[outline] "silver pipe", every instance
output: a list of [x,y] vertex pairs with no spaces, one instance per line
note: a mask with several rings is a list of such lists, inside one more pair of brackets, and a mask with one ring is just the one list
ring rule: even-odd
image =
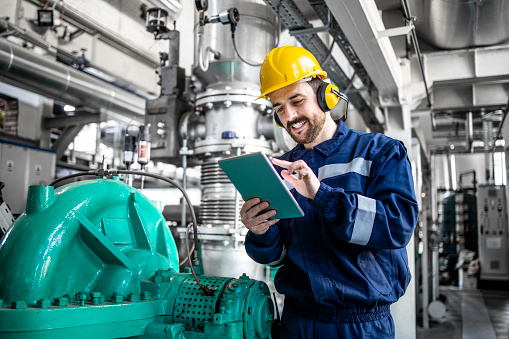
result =
[[[428,108],[431,108],[432,106],[429,88],[427,84],[426,76],[423,64],[422,57],[415,29],[411,29],[411,37],[412,43],[416,53],[423,81],[428,104]],[[413,23],[414,19],[410,11],[410,8],[407,0],[402,0],[403,8],[405,16],[407,22],[407,26]]]
[[[184,190],[186,190],[187,182],[187,155],[185,151],[187,151],[187,138],[182,139],[182,150],[184,150],[182,157],[182,163],[183,173],[182,186]],[[183,200],[182,206],[181,227],[186,227],[186,205]]]
[[438,299],[439,293],[439,259],[438,248],[432,248],[431,252],[432,264],[432,301],[434,301]]
[[454,170],[453,172],[453,165],[454,157],[448,152],[447,151],[446,158],[446,162],[448,177],[448,183],[447,188],[453,190],[456,188],[456,184],[455,186],[456,180],[456,174]]
[[21,37],[26,41],[47,51],[56,55],[57,48],[48,42],[44,40],[40,37],[31,32],[21,28],[5,19],[0,19],[0,31],[4,31],[5,35],[7,36],[12,34],[13,35]]
[[[432,218],[432,232],[426,232],[431,259],[431,282],[432,296],[431,301],[434,301],[438,297],[439,283],[438,249],[438,212],[437,208],[438,200],[436,177],[435,169],[437,168],[437,158],[436,154],[432,154],[431,157],[431,204],[432,212],[431,210]],[[427,312],[427,309],[423,308],[423,312]],[[423,274],[423,279],[425,278]],[[426,280],[428,277],[426,275]]]
[[466,148],[467,152],[472,153],[473,153],[473,132],[474,134],[473,127],[473,117],[472,112],[467,112],[467,117],[465,122],[466,134]]
[[422,324],[423,328],[428,329],[429,327],[429,317],[427,311],[428,306],[429,302],[429,264],[428,237],[429,235],[428,230],[428,226],[427,217],[423,217],[423,228],[422,226],[423,236],[423,251],[421,259],[421,266],[422,288],[422,311],[423,309],[422,318]]
[[145,100],[133,94],[65,65],[36,54],[17,45],[10,43],[4,39],[0,39],[0,74],[4,82],[71,105],[88,107],[95,110],[104,110],[119,114],[124,117],[140,122],[144,121],[145,107]]
[[485,157],[486,179],[487,183],[490,184],[494,183],[494,160],[493,153],[491,150],[491,144],[493,141],[493,121],[489,120],[483,120],[483,125],[484,145]]
[[[157,67],[159,64],[159,60],[141,51],[130,43],[114,35],[107,30],[76,11],[68,6],[65,6],[65,16],[78,24],[96,32],[107,42],[113,44],[123,50],[123,52],[142,61],[152,67]],[[30,0],[38,5],[44,5],[46,1],[44,0]],[[62,5],[59,1],[54,8],[58,11],[62,11]]]

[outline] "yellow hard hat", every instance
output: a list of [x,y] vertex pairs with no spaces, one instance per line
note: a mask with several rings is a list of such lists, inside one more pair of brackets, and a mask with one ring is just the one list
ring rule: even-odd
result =
[[260,70],[261,95],[256,99],[263,98],[267,98],[268,94],[274,91],[296,82],[304,78],[312,76],[314,77],[318,76],[323,80],[327,78],[327,73],[322,70],[315,57],[307,50],[301,47],[289,46],[277,47],[271,50],[264,60]]

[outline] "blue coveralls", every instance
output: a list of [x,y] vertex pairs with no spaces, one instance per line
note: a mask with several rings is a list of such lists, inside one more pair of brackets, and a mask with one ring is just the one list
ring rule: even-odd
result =
[[[280,266],[275,278],[276,289],[286,297],[282,319],[281,338],[394,338],[394,326],[389,307],[403,295],[411,278],[405,246],[411,239],[418,216],[418,208],[415,196],[411,168],[405,148],[401,142],[380,134],[368,134],[349,129],[343,122],[338,121],[338,127],[333,138],[318,145],[312,150],[307,150],[300,144],[280,158],[291,162],[303,159],[322,183],[314,199],[310,200],[297,193],[294,187],[291,192],[305,213],[305,217],[281,220],[261,236],[248,231],[245,244],[248,255],[257,262],[271,266]],[[279,174],[282,169],[276,166]]]

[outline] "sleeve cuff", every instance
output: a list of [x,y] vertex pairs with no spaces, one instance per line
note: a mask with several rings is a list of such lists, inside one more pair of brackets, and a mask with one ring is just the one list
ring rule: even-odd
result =
[[271,243],[275,236],[278,230],[276,225],[271,225],[268,230],[264,233],[260,235],[256,234],[249,230],[246,236],[255,241],[261,243]]
[[325,210],[327,202],[329,199],[330,195],[333,189],[322,182],[321,181],[319,189],[314,199],[313,200],[309,200],[309,204],[319,212],[323,212]]

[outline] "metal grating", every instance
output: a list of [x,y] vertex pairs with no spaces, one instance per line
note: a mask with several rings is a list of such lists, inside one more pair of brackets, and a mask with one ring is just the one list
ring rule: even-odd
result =
[[217,304],[224,287],[231,278],[214,277],[206,276],[200,276],[200,282],[205,285],[215,290],[214,296],[205,296],[193,277],[189,276],[183,283],[176,298],[173,315],[174,315],[174,322],[183,323],[186,329],[203,330],[205,321],[211,321],[214,315],[217,311]]
[[[330,32],[331,35],[346,57],[355,71],[355,73],[368,88],[371,88],[373,86],[372,81],[369,76],[352,47],[344,33],[339,26],[336,20],[332,16],[332,22]],[[318,15],[322,22],[326,23],[328,19],[328,14],[329,10],[327,6],[324,1],[314,1],[310,4]]]

